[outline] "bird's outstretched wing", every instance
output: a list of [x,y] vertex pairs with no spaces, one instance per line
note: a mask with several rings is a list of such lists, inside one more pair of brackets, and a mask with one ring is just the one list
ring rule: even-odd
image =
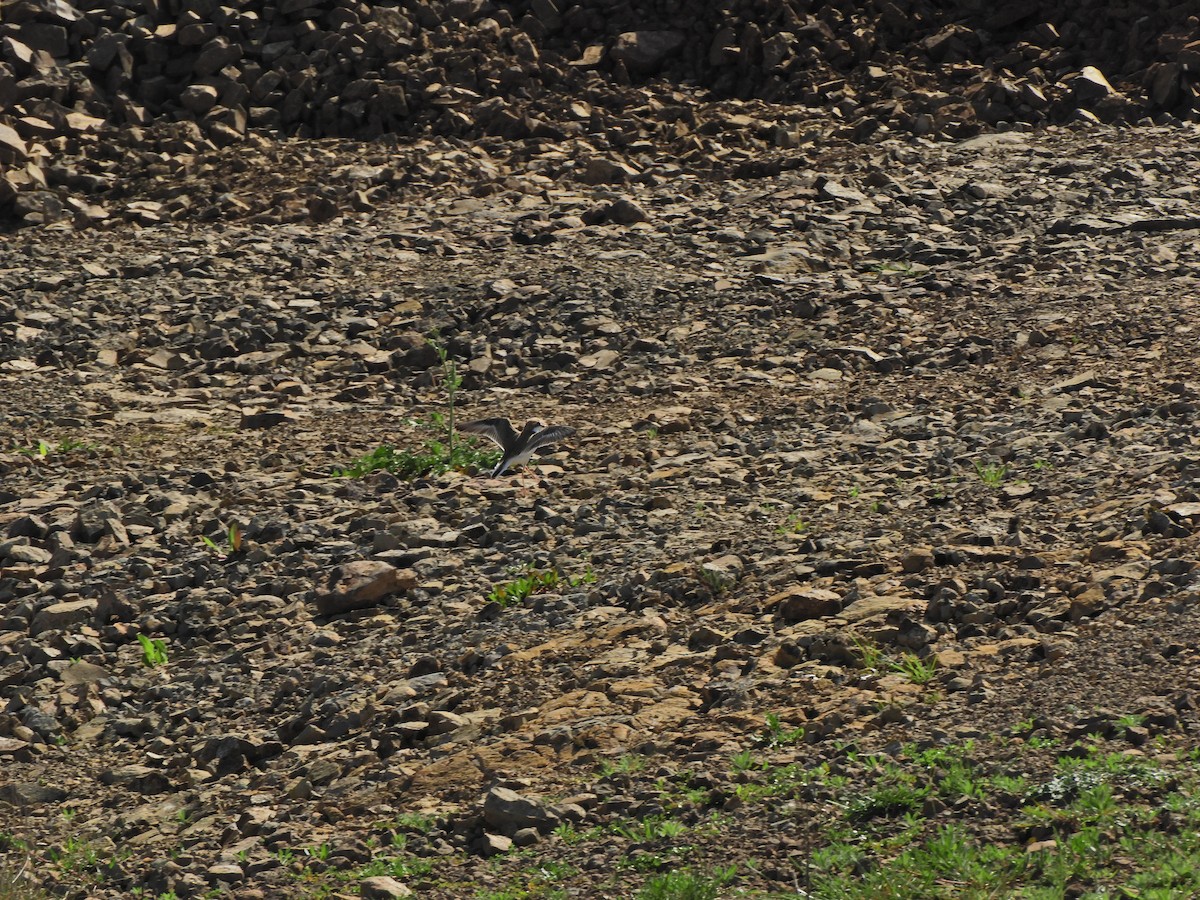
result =
[[496,417],[466,423],[457,426],[459,431],[485,436],[506,451],[511,447],[517,436],[508,419]]
[[576,433],[576,429],[568,426],[550,426],[539,430],[529,438],[528,447],[531,451],[564,439]]

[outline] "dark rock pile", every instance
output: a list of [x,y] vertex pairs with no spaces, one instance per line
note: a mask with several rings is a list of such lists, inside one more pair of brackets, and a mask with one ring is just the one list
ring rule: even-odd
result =
[[[28,228],[5,238],[0,298],[0,897],[134,897],[637,897],[672,865],[737,872],[724,896],[935,896],[929,891],[824,890],[847,858],[847,879],[889,874],[898,846],[940,847],[949,827],[991,859],[1003,851],[1038,888],[1060,870],[1031,840],[1071,845],[1084,807],[1061,787],[1070,773],[1110,773],[1098,796],[1124,825],[1096,842],[1131,859],[1044,896],[1129,896],[1165,867],[1139,850],[1191,839],[1179,816],[1200,784],[1200,358],[1195,309],[1200,280],[1194,128],[1100,126],[822,146],[819,161],[762,179],[665,178],[617,188],[551,181],[508,160],[488,179],[435,191],[436,167],[499,159],[500,145],[435,150],[407,201],[392,184],[373,212],[274,225],[193,219],[79,235],[65,228]],[[384,471],[353,479],[334,474],[384,444],[419,451],[449,403],[435,336],[460,375],[458,422],[498,415],[569,423],[578,434],[522,469],[495,479],[454,470],[408,482]],[[417,152],[295,140],[324,171],[418,165]],[[212,153],[209,189],[254,195],[235,158],[278,159],[283,184],[299,177],[256,136]],[[912,815],[855,809],[881,788],[884,766],[928,790]],[[968,760],[971,780],[958,786],[913,756],[927,750]],[[851,827],[864,837],[859,857],[834,853]],[[648,153],[635,164],[655,177],[674,162]]]
[[[36,224],[66,221],[89,227],[109,221],[111,202],[129,196],[125,176],[176,182],[193,176],[194,156],[244,142],[248,135],[374,139],[387,134],[477,141],[490,137],[537,147],[564,145],[567,158],[610,155],[620,164],[578,165],[563,173],[592,183],[625,180],[648,145],[668,150],[693,170],[724,170],[729,163],[711,142],[718,136],[757,155],[797,148],[805,134],[865,141],[893,132],[961,136],[1018,123],[1192,119],[1200,107],[1200,3],[1037,2],[932,4],[926,0],[704,2],[700,3],[538,0],[496,4],[483,0],[417,0],[380,4],[335,0],[286,0],[277,4],[191,0],[21,0],[5,4],[0,36],[0,207],[8,218]],[[124,218],[157,220],[196,213],[188,207],[125,210]],[[719,101],[789,104],[767,109]]]

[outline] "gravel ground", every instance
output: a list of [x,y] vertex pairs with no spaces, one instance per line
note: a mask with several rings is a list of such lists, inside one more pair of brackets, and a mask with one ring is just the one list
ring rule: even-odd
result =
[[[1195,127],[1095,127],[981,135],[958,143],[897,136],[866,145],[831,142],[800,165],[757,178],[667,177],[614,187],[552,181],[505,167],[472,181],[451,178],[325,221],[168,222],[87,232],[41,228],[8,236],[0,273],[0,737],[0,850],[38,886],[63,897],[228,896],[629,897],[654,876],[683,867],[728,875],[723,891],[837,897],[821,880],[841,822],[894,822],[896,809],[853,805],[876,794],[884,764],[940,747],[981,778],[1024,777],[1025,792],[924,796],[913,842],[952,822],[977,842],[1024,848],[1083,826],[1030,821],[1026,806],[1068,807],[1047,785],[1073,742],[1173,767],[1197,737],[1196,526],[1200,527]],[[419,449],[431,415],[449,413],[440,345],[463,377],[454,414],[571,424],[578,434],[510,475],[453,470],[407,482],[383,472],[342,479],[333,473],[382,444]],[[245,154],[244,190],[311,160],[397,170],[422,151],[432,172],[462,170],[451,143],[430,138],[421,150],[299,141]],[[1112,878],[1085,870],[1061,878],[1062,896],[1100,896]],[[554,573],[528,597],[504,606],[492,592],[530,574]],[[220,190],[227,149],[192,188]],[[1165,801],[1152,791],[1118,796],[1153,812]]]

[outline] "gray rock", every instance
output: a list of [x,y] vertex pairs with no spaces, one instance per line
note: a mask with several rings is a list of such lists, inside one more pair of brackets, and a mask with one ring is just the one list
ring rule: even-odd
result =
[[0,799],[19,808],[27,808],[52,803],[58,803],[64,800],[69,796],[68,792],[58,787],[31,782],[0,784]]
[[24,541],[10,541],[0,544],[0,559],[6,559],[12,563],[22,563],[36,565],[46,565],[52,560],[52,553],[48,550],[33,546]]
[[488,793],[484,802],[483,816],[486,824],[502,834],[510,835],[523,828],[532,827],[545,834],[556,827],[560,820],[558,815],[545,804],[523,796],[508,788],[494,787]]
[[374,876],[359,880],[359,894],[365,900],[396,900],[396,898],[405,898],[414,896],[414,891],[390,876]]
[[83,661],[78,661],[69,665],[61,672],[59,676],[63,683],[68,685],[81,684],[91,684],[111,677],[110,672],[104,667]]
[[504,835],[485,833],[481,841],[480,850],[481,854],[485,857],[491,857],[509,852],[513,846],[513,839]]
[[202,115],[210,110],[215,106],[220,95],[215,86],[204,84],[194,84],[185,89],[180,96],[180,101],[185,108],[198,115]]
[[619,35],[610,51],[610,56],[616,61],[624,63],[631,73],[652,74],[658,71],[669,57],[675,53],[684,45],[686,38],[682,32],[674,31],[647,31],[626,32]]
[[1077,101],[1083,103],[1090,103],[1117,93],[1099,68],[1090,65],[1084,67],[1079,74],[1071,82],[1072,94]]
[[121,523],[121,513],[111,502],[104,500],[94,500],[81,507],[78,511],[70,534],[76,540],[88,543],[95,543],[105,534],[124,537],[124,543],[128,543],[128,536]]
[[384,562],[369,560],[358,560],[340,566],[331,573],[327,589],[316,596],[315,605],[319,615],[338,615],[349,611],[375,606],[386,597],[415,588],[418,579],[412,570],[398,569]]
[[206,874],[210,883],[236,883],[245,880],[245,872],[241,866],[231,863],[219,863],[208,868]]
[[98,600],[92,599],[60,602],[46,607],[36,613],[30,625],[30,633],[35,636],[47,631],[63,631],[84,623],[91,623],[96,620],[100,604]]

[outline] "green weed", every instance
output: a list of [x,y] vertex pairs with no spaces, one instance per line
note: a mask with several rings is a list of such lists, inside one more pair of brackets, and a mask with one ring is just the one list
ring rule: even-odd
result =
[[781,535],[792,534],[801,534],[808,530],[809,524],[805,522],[799,513],[793,513],[786,518],[775,530],[776,533]]
[[437,821],[433,816],[417,813],[401,813],[389,824],[394,828],[417,832],[421,834],[427,834],[433,830]]
[[974,464],[975,470],[980,479],[987,485],[991,487],[999,486],[1005,479],[1007,475],[1008,469],[1007,465],[989,463],[985,464],[977,460]]
[[859,656],[859,661],[862,667],[869,670],[879,670],[885,657],[882,650],[871,642],[854,637],[853,642]]
[[889,663],[892,670],[907,676],[912,683],[920,685],[926,684],[935,677],[937,666],[937,660],[936,656],[931,655],[924,659],[915,654],[906,652],[899,659]]
[[687,830],[687,826],[677,820],[664,816],[650,816],[638,822],[618,822],[610,826],[611,831],[635,842],[648,842],[662,838],[670,839],[679,836]]
[[689,870],[683,870],[668,872],[652,877],[646,882],[636,896],[638,900],[715,900],[723,886],[736,878],[737,866],[727,868],[714,870],[711,874]]
[[36,447],[17,448],[17,452],[26,456],[43,459],[54,453],[59,453],[63,454],[78,450],[87,451],[99,449],[97,445],[72,439],[62,439],[55,445],[39,439]]
[[530,563],[525,569],[523,575],[493,588],[487,599],[506,608],[521,602],[530,595],[550,591],[562,585],[572,588],[595,582],[596,577],[590,566],[580,575],[563,577],[557,570],[538,570]]
[[304,851],[305,855],[311,858],[323,861],[327,860],[332,849],[330,843],[326,842],[321,844],[307,847]]
[[851,799],[846,808],[846,815],[853,821],[863,821],[876,817],[893,817],[909,812],[919,812],[930,791],[929,787],[906,783],[894,783],[881,784],[866,792]]
[[871,264],[867,267],[867,271],[871,271],[878,275],[894,275],[907,276],[911,275],[916,271],[915,266],[911,263],[900,261],[885,261]]
[[710,566],[700,565],[697,570],[697,575],[699,579],[710,591],[714,596],[718,596],[730,590],[735,583],[735,578],[730,574]]
[[142,661],[144,666],[151,668],[166,664],[169,659],[165,641],[155,638],[153,639],[138,633],[137,638],[142,647]]
[[618,759],[616,763],[607,760],[601,761],[597,768],[597,772],[602,779],[617,774],[629,775],[641,771],[645,768],[646,760],[644,756],[625,754]]
[[758,759],[751,750],[744,750],[734,755],[731,759],[731,767],[734,772],[747,772],[765,768],[766,764]]
[[[427,439],[419,451],[398,450],[390,445],[382,445],[342,468],[334,469],[333,477],[360,478],[379,470],[387,471],[406,481],[450,471],[463,471],[489,469],[499,460],[499,453],[483,450],[471,439],[458,439],[452,447],[437,439]],[[439,420],[435,417],[428,423],[409,422],[419,428],[436,428]]]
[[433,869],[433,860],[424,857],[408,856],[387,856],[378,857],[355,871],[356,879],[378,876],[389,876],[399,879],[411,879],[429,875]]
[[765,729],[758,737],[758,742],[769,747],[776,747],[793,744],[803,740],[805,732],[804,727],[787,728],[782,722],[779,716],[773,713],[768,713],[765,717]]
[[332,477],[360,478],[376,471],[385,470],[406,481],[450,471],[490,469],[499,459],[499,452],[481,449],[474,439],[458,436],[455,427],[457,393],[463,380],[454,361],[440,342],[430,340],[441,362],[441,377],[446,407],[446,412],[432,411],[424,421],[409,419],[407,424],[430,434],[417,450],[397,449],[388,444],[383,444],[344,467],[334,469]]

